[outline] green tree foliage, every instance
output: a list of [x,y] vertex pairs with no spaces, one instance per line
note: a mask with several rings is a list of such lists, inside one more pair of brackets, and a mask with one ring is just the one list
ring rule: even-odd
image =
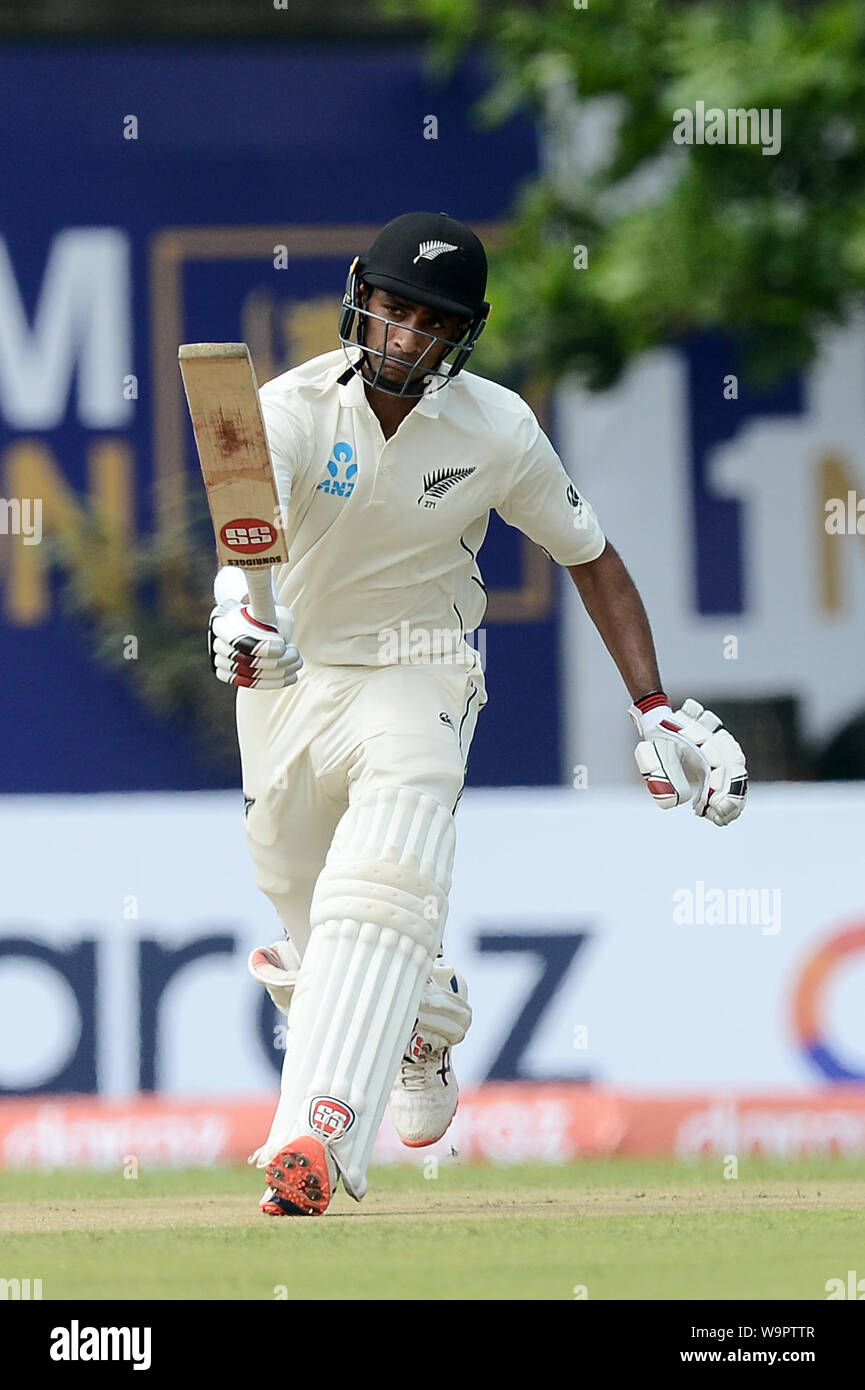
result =
[[[743,343],[745,370],[755,384],[770,383],[811,360],[820,328],[847,319],[865,287],[865,6],[858,0],[779,4],[771,0],[585,0],[546,0],[536,4],[487,3],[483,0],[383,0],[386,13],[420,13],[432,27],[432,66],[445,75],[469,48],[482,48],[491,63],[492,83],[476,114],[481,126],[497,125],[519,110],[533,112],[545,132],[543,171],[518,191],[508,246],[492,256],[492,316],[478,352],[478,367],[499,375],[529,374],[547,381],[574,370],[595,389],[611,385],[634,354],[710,328],[733,334]],[[709,108],[780,110],[782,143],[777,155],[764,154],[760,144],[675,144],[675,111]],[[575,269],[573,247],[587,246],[587,269]]]

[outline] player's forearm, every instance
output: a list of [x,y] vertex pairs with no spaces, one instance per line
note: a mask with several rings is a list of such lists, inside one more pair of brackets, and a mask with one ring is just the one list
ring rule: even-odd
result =
[[604,551],[595,561],[567,567],[586,609],[617,667],[632,699],[637,700],[648,692],[663,689],[649,621],[640,596],[618,553],[608,540]]

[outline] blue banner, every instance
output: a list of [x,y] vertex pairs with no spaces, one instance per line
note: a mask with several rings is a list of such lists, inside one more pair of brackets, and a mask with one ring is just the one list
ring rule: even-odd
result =
[[[336,344],[336,314],[350,260],[394,214],[418,208],[448,211],[493,240],[519,179],[536,167],[536,134],[525,120],[487,134],[475,125],[470,111],[485,85],[479,62],[469,63],[446,85],[431,81],[420,50],[405,46],[165,46],[21,46],[0,56],[0,180],[5,193],[0,252],[0,515],[0,636],[6,656],[5,725],[8,733],[0,790],[17,792],[229,787],[240,781],[236,750],[214,763],[188,715],[161,716],[121,661],[106,665],[95,649],[127,640],[128,666],[154,659],[155,633],[101,633],[90,609],[73,613],[64,605],[64,572],[83,579],[98,610],[123,615],[131,594],[118,592],[119,560],[142,538],[169,539],[204,500],[175,357],[179,341],[248,340],[260,381]],[[485,636],[489,701],[474,743],[470,779],[473,784],[550,783],[559,777],[553,572],[545,556],[495,517],[480,561],[492,595]],[[184,595],[171,592],[171,572],[149,577],[135,596],[166,618]],[[548,716],[541,724],[531,713],[540,689]]]

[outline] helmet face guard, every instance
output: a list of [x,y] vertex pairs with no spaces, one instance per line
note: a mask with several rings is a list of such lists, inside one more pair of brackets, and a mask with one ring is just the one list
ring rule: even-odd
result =
[[[399,324],[366,308],[358,299],[359,282],[363,279],[363,261],[356,256],[349,272],[339,320],[339,337],[349,366],[370,387],[402,399],[417,399],[439,389],[455,378],[466,364],[485,326],[490,309],[485,300],[474,314],[467,308],[464,315],[470,324],[460,340],[450,340],[422,330],[412,330],[414,335],[428,341],[417,361],[411,364],[401,387],[384,377],[383,373],[389,365],[406,366],[406,360],[387,351],[390,327],[399,328]],[[366,324],[370,318],[385,325],[383,342],[380,349],[370,349],[366,344]],[[427,364],[441,345],[447,349],[435,367]],[[443,312],[454,313],[463,311],[455,304]],[[353,360],[349,353],[349,348],[361,348]],[[412,297],[409,289],[400,292],[403,297]],[[356,323],[356,338],[351,339]],[[413,302],[425,303],[426,297]]]

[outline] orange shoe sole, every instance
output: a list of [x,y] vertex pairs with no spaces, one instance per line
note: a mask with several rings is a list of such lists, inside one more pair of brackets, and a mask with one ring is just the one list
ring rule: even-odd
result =
[[273,1194],[261,1203],[262,1213],[273,1216],[314,1216],[323,1214],[331,1200],[332,1192],[324,1146],[320,1141],[310,1136],[303,1136],[284,1147],[266,1168],[266,1181]]

